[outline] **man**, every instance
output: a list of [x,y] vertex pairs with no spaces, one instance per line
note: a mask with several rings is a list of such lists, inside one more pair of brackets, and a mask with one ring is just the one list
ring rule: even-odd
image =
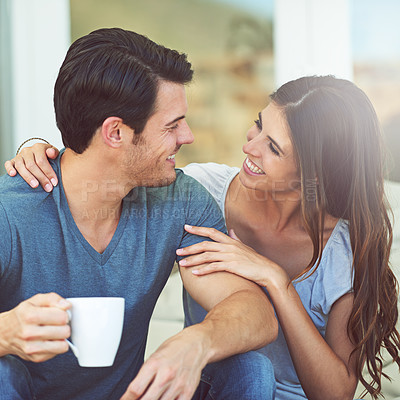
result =
[[[188,328],[166,341],[143,365],[143,357],[149,321],[157,298],[167,280],[176,257],[175,250],[205,239],[184,233],[184,224],[208,226],[225,230],[220,210],[204,188],[175,168],[174,158],[180,147],[193,141],[193,136],[185,120],[187,105],[184,84],[192,80],[192,70],[184,55],[156,44],[141,35],[119,29],[101,29],[81,38],[71,45],[57,78],[54,95],[56,118],[66,148],[53,163],[60,183],[51,193],[32,191],[17,178],[4,177],[0,179],[0,342],[0,398],[9,399],[108,399],[190,399],[195,392],[195,398],[242,399],[273,398],[273,381],[269,362],[258,354],[250,353],[214,363],[227,357],[260,347],[275,339],[277,326],[272,307],[259,287],[238,277],[224,273],[197,278],[188,270],[180,271],[184,285],[191,296],[209,312],[203,323]],[[80,368],[64,340],[70,336],[67,311],[70,305],[64,298],[82,296],[124,296],[126,304],[124,326],[120,346],[112,368]],[[202,381],[199,386],[201,372],[207,364]]]

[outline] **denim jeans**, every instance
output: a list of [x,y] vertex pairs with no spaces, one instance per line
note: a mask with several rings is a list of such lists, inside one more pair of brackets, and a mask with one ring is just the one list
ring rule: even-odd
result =
[[[202,373],[201,381],[192,400],[273,400],[275,391],[275,380],[272,366],[268,358],[256,352],[249,352],[244,354],[233,356],[222,361],[210,364],[205,367]],[[0,357],[0,400],[34,400],[32,379],[24,364],[16,358],[12,356]]]
[[200,383],[192,400],[273,400],[275,395],[275,388],[276,386],[272,364],[267,357],[257,352],[250,352],[230,357],[221,361],[207,365],[203,370]]
[[13,356],[0,357],[0,399],[9,400],[34,400],[32,379],[29,372],[23,363]]

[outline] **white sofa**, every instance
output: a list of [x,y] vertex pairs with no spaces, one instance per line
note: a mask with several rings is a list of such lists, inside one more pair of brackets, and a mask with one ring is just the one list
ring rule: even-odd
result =
[[[183,325],[182,286],[179,274],[175,269],[171,275],[158,301],[151,320],[146,351],[146,357],[156,350],[162,342],[182,329]],[[386,193],[394,213],[394,219],[399,222],[394,224],[394,240],[391,255],[391,259],[392,267],[400,282],[400,183],[386,182]],[[393,379],[391,383],[385,379],[383,381],[383,393],[386,400],[400,400],[400,374],[397,366],[390,362],[385,365],[385,370]],[[361,384],[357,391],[357,396],[361,395],[362,389]],[[364,399],[373,400],[369,395]],[[400,331],[400,320],[398,324]]]

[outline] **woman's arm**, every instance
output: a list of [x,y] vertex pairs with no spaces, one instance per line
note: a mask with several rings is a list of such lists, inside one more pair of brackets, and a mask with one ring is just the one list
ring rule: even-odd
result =
[[48,144],[38,143],[30,147],[23,148],[15,157],[10,160],[6,161],[4,165],[9,176],[14,176],[18,173],[33,189],[41,185],[45,191],[49,192],[58,184],[58,179],[47,158],[54,159],[59,155],[58,149]]
[[357,386],[356,366],[354,357],[349,359],[353,346],[347,334],[347,322],[351,311],[353,300],[353,294],[346,294],[336,301],[331,310],[329,316],[325,339],[320,334],[302,304],[300,298],[292,284],[286,290],[282,288],[270,289],[269,292],[284,334],[296,372],[306,395],[309,400],[323,399],[352,400]]
[[181,256],[189,256],[180,262],[182,267],[194,267],[192,273],[199,276],[219,271],[227,271],[244,277],[266,287],[273,303],[282,329],[299,379],[308,400],[339,400],[353,399],[357,384],[355,360],[349,356],[354,348],[347,334],[347,322],[352,308],[353,294],[347,294],[337,300],[330,311],[325,338],[322,337],[309,316],[287,274],[281,267],[242,243],[223,234],[207,228],[187,227],[188,232],[212,238],[215,242],[204,242],[176,251]]

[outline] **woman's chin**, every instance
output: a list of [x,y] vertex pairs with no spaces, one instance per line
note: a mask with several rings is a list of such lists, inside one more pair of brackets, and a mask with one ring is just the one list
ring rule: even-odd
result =
[[[239,173],[238,177],[240,182],[246,189],[262,191],[262,192],[266,192],[267,190],[265,183],[260,179],[259,180],[257,176],[251,176],[246,173],[242,168]],[[262,176],[265,178],[265,175],[259,175]]]

